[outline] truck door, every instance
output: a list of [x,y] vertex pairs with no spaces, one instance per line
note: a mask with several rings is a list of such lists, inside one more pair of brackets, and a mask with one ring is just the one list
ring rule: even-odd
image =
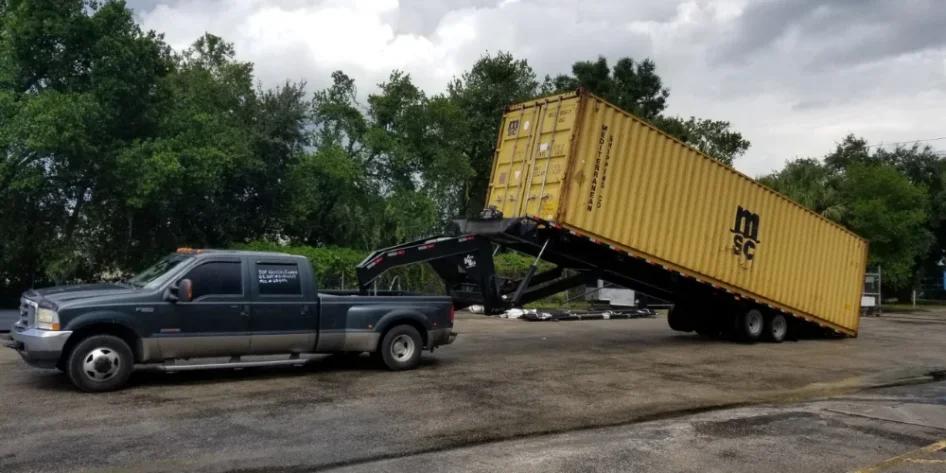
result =
[[203,261],[188,271],[181,279],[191,279],[193,286],[193,298],[191,302],[180,302],[173,305],[172,323],[161,329],[158,341],[162,357],[167,358],[228,356],[245,354],[249,348],[248,313],[249,291],[244,285],[243,269],[244,264],[239,257],[222,257]]
[[299,353],[312,352],[315,346],[317,330],[317,315],[314,309],[315,303],[309,300],[317,296],[306,292],[314,291],[314,281],[308,281],[307,273],[303,273],[296,261],[255,260],[251,269],[251,282],[253,286],[253,300],[250,321],[250,352],[256,354]]

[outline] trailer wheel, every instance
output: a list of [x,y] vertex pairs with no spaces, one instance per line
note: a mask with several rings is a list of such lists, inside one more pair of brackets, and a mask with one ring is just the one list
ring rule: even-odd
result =
[[691,312],[687,310],[687,308],[680,304],[675,304],[668,310],[668,324],[672,330],[683,332],[692,332],[694,329],[692,321]]
[[764,332],[765,322],[763,315],[758,309],[751,309],[736,316],[736,333],[738,337],[748,342],[753,342],[758,340]]
[[771,316],[766,318],[765,325],[765,335],[768,340],[775,343],[780,343],[784,341],[788,332],[788,323],[785,317],[781,314],[774,314]]

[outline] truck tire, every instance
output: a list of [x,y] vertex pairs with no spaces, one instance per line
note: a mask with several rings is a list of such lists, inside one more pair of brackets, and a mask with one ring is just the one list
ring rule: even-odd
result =
[[695,327],[693,326],[692,315],[688,308],[680,304],[675,304],[668,310],[668,324],[672,330],[683,332],[692,332]]
[[744,312],[737,314],[735,318],[735,333],[738,338],[747,342],[755,342],[761,337],[764,331],[765,322],[762,313],[757,309],[751,309]]
[[784,341],[788,332],[788,322],[784,315],[776,313],[766,318],[764,331],[766,339],[775,343],[780,343]]
[[398,325],[389,330],[383,338],[380,347],[381,358],[387,368],[393,371],[399,371],[413,369],[418,365],[423,347],[423,341],[417,329],[409,325]]
[[127,343],[119,337],[108,335],[94,335],[86,338],[74,346],[68,356],[66,366],[66,372],[73,384],[82,391],[91,392],[103,392],[117,390],[124,386],[133,370],[134,360],[132,352]]

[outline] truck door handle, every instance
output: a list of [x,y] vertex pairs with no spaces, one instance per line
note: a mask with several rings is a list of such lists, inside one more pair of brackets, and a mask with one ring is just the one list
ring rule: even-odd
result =
[[301,315],[303,316],[307,316],[309,313],[309,307],[306,305],[304,305],[301,310]]
[[249,317],[250,309],[251,308],[247,305],[244,305],[240,314],[243,317]]

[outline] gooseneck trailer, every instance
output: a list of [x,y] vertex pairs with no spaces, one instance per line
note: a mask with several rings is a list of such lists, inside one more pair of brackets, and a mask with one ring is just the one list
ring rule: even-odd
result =
[[[398,266],[426,262],[441,276],[457,308],[481,303],[490,313],[508,309],[599,279],[673,302],[668,318],[672,329],[710,334],[728,332],[752,341],[764,337],[780,342],[792,326],[821,328],[837,334],[856,337],[868,246],[864,239],[584,90],[576,91],[507,107],[498,137],[485,210],[478,219],[458,221],[457,234],[412,242],[374,252],[359,265],[358,274],[363,290],[385,271]],[[504,247],[556,265],[553,269],[538,273],[536,263],[520,278],[507,281],[496,276],[492,257],[498,247]]]

